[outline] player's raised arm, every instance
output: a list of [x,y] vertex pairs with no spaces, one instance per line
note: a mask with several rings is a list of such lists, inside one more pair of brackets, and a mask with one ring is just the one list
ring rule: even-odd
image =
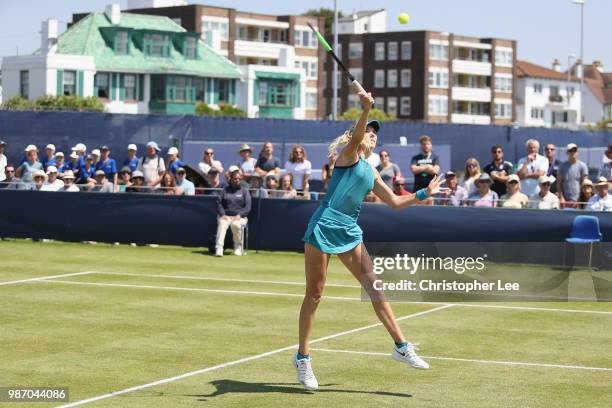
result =
[[362,112],[360,117],[354,128],[351,139],[341,153],[346,156],[351,156],[356,154],[361,143],[362,143],[364,136],[369,112],[374,102],[374,99],[371,94],[364,91],[356,92],[359,97],[362,105]]

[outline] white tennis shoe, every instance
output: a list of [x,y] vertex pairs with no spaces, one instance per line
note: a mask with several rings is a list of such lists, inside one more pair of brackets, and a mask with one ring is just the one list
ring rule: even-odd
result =
[[297,374],[297,378],[298,382],[302,384],[307,390],[313,391],[318,389],[318,383],[312,369],[311,362],[311,358],[305,359],[297,359],[297,354],[293,357],[293,361],[296,368]]
[[394,360],[405,363],[409,365],[414,368],[421,369],[429,369],[429,364],[416,354],[415,350],[415,346],[413,344],[409,344],[401,348],[396,347],[395,346],[391,356]]

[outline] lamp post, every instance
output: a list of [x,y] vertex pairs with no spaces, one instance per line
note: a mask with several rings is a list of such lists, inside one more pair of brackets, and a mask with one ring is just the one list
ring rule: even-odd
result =
[[580,112],[580,123],[582,124],[584,116],[583,108],[584,92],[584,10],[585,0],[572,0],[572,3],[580,6],[581,12],[580,42],[580,69],[581,67],[580,76],[580,91],[581,95]]

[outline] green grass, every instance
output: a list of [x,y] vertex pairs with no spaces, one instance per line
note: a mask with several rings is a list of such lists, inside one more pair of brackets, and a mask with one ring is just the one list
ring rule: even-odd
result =
[[[250,253],[245,257],[215,258],[200,250],[174,247],[161,248],[12,241],[0,241],[0,282],[86,271],[128,273],[133,275],[91,274],[0,286],[0,386],[68,386],[72,402],[290,346],[297,342],[297,319],[303,286],[299,285],[232,281],[228,279],[303,282],[303,255],[292,253]],[[92,403],[96,407],[270,407],[274,406],[435,407],[612,407],[612,371],[526,366],[430,359],[431,370],[417,371],[390,360],[388,356],[347,354],[313,350],[313,365],[322,388],[317,393],[307,392],[296,384],[291,350]],[[454,306],[399,322],[410,340],[421,343],[421,354],[428,356],[612,368],[612,305],[604,303],[506,303],[511,306],[600,311],[604,314]],[[324,299],[319,309],[313,339],[376,323],[376,318],[368,303],[352,300]],[[383,328],[377,327],[313,344],[314,348],[381,353],[389,352],[392,344]],[[357,285],[336,259],[331,260],[328,284]],[[393,303],[397,317],[432,309],[440,305]],[[360,289],[348,287],[326,287],[326,296],[360,298]],[[228,291],[270,292],[295,296],[232,293]],[[174,275],[228,280],[188,279],[150,275]],[[0,407],[25,407],[29,404],[0,403]],[[59,281],[113,285],[101,286],[63,283]],[[36,403],[29,406],[58,406],[62,403]],[[137,286],[162,286],[168,289],[145,288]]]

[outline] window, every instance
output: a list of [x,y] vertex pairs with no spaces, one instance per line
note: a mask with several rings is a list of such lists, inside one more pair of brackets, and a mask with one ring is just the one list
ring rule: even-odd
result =
[[397,87],[398,83],[397,70],[388,70],[387,73],[387,87],[392,88],[393,88]]
[[513,63],[513,51],[510,49],[496,49],[495,54],[495,64],[501,66],[506,66],[511,67]]
[[375,60],[377,61],[381,61],[385,60],[385,43],[383,42],[379,42],[375,43]]
[[448,116],[448,98],[445,96],[430,95],[428,99],[428,111],[429,115],[436,116]]
[[377,97],[375,100],[374,107],[375,109],[384,110],[384,97]]
[[259,41],[264,42],[270,42],[271,38],[271,33],[269,29],[260,29],[258,34],[259,40]]
[[360,59],[362,58],[363,50],[363,43],[349,43],[349,59]]
[[124,74],[124,78],[125,100],[135,100],[137,99],[136,86],[137,81],[136,80],[136,75],[128,74]]
[[259,105],[266,105],[268,104],[267,100],[268,94],[268,82],[262,81],[259,84]]
[[318,77],[318,63],[315,61],[306,61],[296,60],[294,64],[295,64],[295,68],[301,68],[304,70],[305,74],[308,79],[317,79]]
[[72,95],[76,94],[76,71],[64,71],[63,78],[63,94],[66,95]]
[[559,87],[557,86],[552,86],[551,84],[550,89],[550,96],[555,97],[559,96]]
[[409,116],[411,113],[411,97],[407,96],[405,96],[400,98],[400,114],[403,116]]
[[375,76],[374,81],[374,86],[377,88],[383,88],[385,85],[385,71],[380,69],[378,69],[374,71]]
[[129,48],[129,36],[128,32],[124,31],[119,31],[116,33],[115,42],[115,53],[117,54],[124,55],[128,54]]
[[575,93],[575,88],[573,86],[569,86],[566,88],[566,92],[568,96],[568,98],[569,98],[573,97]]
[[397,116],[397,97],[388,97],[387,100],[387,109],[386,113],[390,115]]
[[260,81],[259,86],[259,106],[278,106],[283,107],[292,106],[293,102],[293,89],[289,82],[285,81]]
[[544,117],[544,110],[541,108],[532,108],[531,111],[531,118],[534,119],[543,119]]
[[97,98],[103,98],[108,99],[110,94],[110,74],[106,73],[97,73],[95,76],[95,85],[97,89]]
[[151,94],[153,100],[161,101],[166,100],[165,83],[165,76],[161,75],[151,75]]
[[316,109],[317,107],[317,98],[318,94],[315,92],[306,92],[306,108],[309,109]]
[[429,86],[432,88],[448,88],[448,71],[436,70],[430,70],[429,75]]
[[410,88],[411,86],[411,69],[402,69],[401,72],[401,87]]
[[410,41],[402,41],[401,44],[401,59],[404,60],[411,60],[412,56],[412,42]]
[[279,30],[279,42],[283,43],[287,43],[287,31],[285,30]]
[[205,93],[206,82],[204,79],[200,78],[196,78],[195,81],[195,100],[198,101],[202,102],[206,102],[205,99],[206,91]]
[[533,88],[534,93],[539,94],[541,94],[543,92],[543,88],[542,84],[538,83],[534,83]]
[[169,39],[169,35],[157,34],[145,34],[143,42],[143,48],[145,55],[156,57],[167,57],[170,52]]
[[512,116],[512,107],[511,103],[495,103],[495,116],[499,118],[511,118]]
[[348,109],[357,108],[357,109],[361,109],[361,106],[360,101],[358,96],[352,93],[348,95]]
[[194,37],[187,37],[185,38],[184,49],[184,53],[185,57],[191,59],[195,59],[196,57],[197,43],[197,39]]
[[362,68],[352,68],[350,71],[355,79],[359,82],[362,83],[363,81],[363,72]]
[[29,97],[29,71],[25,70],[24,71],[20,71],[20,96],[23,98],[28,99]]
[[219,103],[228,103],[230,102],[229,97],[230,99],[230,80],[218,80],[218,99]]
[[314,48],[318,46],[316,37],[308,30],[295,30],[295,47]]
[[398,43],[396,42],[389,42],[388,45],[387,54],[387,59],[390,60],[397,60],[398,58]]
[[496,91],[505,92],[511,92],[512,90],[512,77],[508,77],[498,76],[496,74],[495,79],[495,89]]
[[220,39],[224,41],[228,40],[229,23],[225,22],[211,21],[203,19],[201,24],[202,28],[201,28],[203,33],[207,31],[216,31],[220,33]]
[[436,44],[430,44],[429,47],[429,55],[430,59],[437,60],[444,60],[444,61],[448,60],[448,45]]

